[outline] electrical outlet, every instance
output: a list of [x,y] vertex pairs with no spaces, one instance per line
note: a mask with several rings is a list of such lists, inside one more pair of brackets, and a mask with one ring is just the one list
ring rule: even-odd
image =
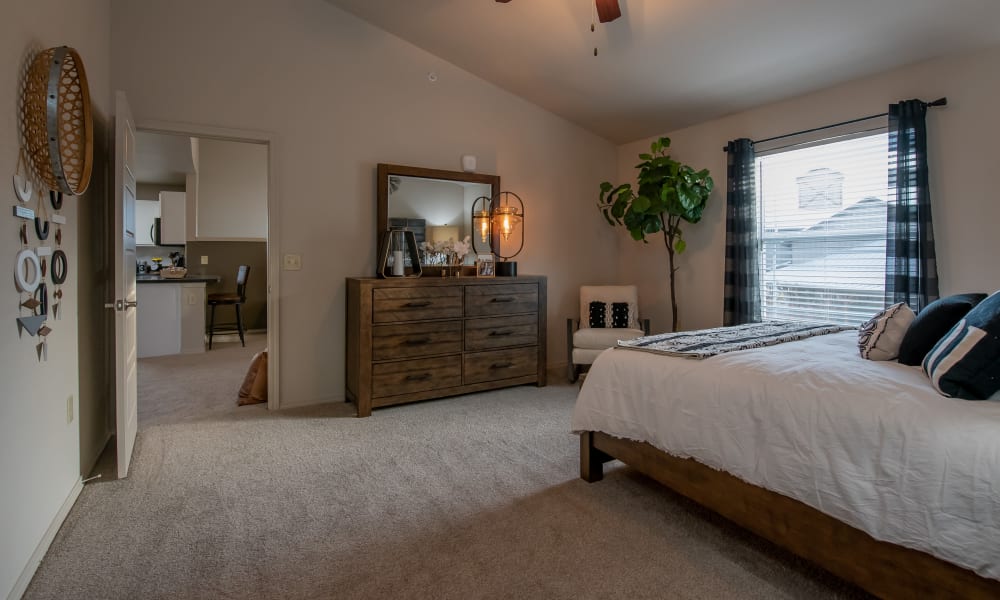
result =
[[284,270],[301,270],[302,264],[301,254],[285,254],[283,258],[283,266]]
[[208,265],[208,258],[210,258],[206,255],[201,255],[200,258],[200,264],[203,265]]
[[66,423],[71,424],[74,419],[74,397],[72,394],[67,397],[66,410]]

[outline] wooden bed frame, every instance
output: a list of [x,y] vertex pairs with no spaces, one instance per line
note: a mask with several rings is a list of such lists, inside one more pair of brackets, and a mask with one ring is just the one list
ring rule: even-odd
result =
[[971,571],[941,560],[923,552],[876,540],[867,534],[796,500],[748,483],[728,473],[710,468],[692,459],[682,459],[666,453],[647,443],[620,439],[601,432],[582,432],[581,437],[580,469],[582,479],[591,483],[603,479],[603,463],[617,459],[741,526],[775,543],[880,597],[889,598],[1000,598],[1000,581],[984,578]]

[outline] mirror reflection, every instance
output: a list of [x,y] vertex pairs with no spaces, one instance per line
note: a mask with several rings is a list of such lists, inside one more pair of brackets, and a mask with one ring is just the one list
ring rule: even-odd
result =
[[463,242],[468,242],[468,253],[461,257],[459,264],[473,265],[477,251],[488,252],[488,240],[472,239],[479,234],[473,230],[471,214],[475,201],[482,197],[490,198],[493,190],[489,184],[466,181],[449,180],[390,174],[388,178],[388,228],[406,228],[413,232],[421,252],[421,264],[430,266],[443,265],[455,260],[454,253],[456,246],[461,251],[464,247]]

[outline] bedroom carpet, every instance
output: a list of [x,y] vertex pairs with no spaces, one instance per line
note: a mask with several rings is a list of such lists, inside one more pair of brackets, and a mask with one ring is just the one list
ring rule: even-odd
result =
[[[610,467],[604,481],[590,485],[578,479],[578,439],[567,430],[577,387],[557,384],[545,388],[523,387],[377,410],[372,418],[354,419],[351,405],[340,403],[270,413],[262,406],[235,407],[233,394],[192,395],[190,385],[162,391],[157,401],[185,407],[144,412],[130,478],[87,485],[56,538],[24,597],[30,598],[863,598],[860,591],[721,520],[626,467]],[[206,376],[195,372],[184,380]]]

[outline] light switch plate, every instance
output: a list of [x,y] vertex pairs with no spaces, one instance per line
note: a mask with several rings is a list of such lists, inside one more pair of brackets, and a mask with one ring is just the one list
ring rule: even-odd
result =
[[208,258],[210,258],[206,255],[201,255],[200,260],[200,264],[203,265],[207,265],[208,263]]
[[284,270],[301,270],[302,263],[300,254],[285,254],[283,258],[283,266]]

